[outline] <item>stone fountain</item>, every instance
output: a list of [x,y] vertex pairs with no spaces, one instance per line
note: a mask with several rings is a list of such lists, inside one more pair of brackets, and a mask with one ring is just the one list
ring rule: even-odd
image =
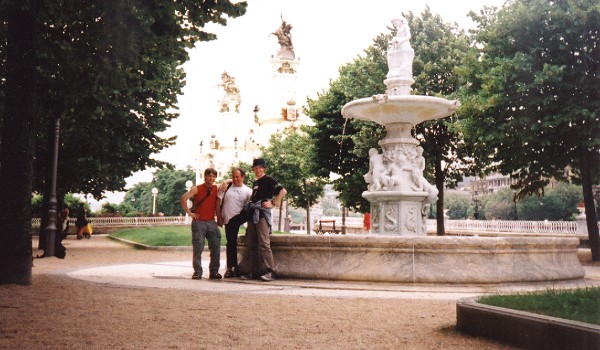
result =
[[412,75],[412,67],[414,51],[410,45],[410,32],[406,20],[402,18],[391,21],[397,30],[397,34],[391,41],[387,59],[389,70],[385,84],[387,89],[385,94],[353,101],[345,105],[341,112],[344,117],[376,122],[385,126],[387,134],[379,143],[384,152],[380,153],[374,148],[370,150],[369,171],[364,177],[368,185],[368,189],[362,196],[371,202],[372,232],[379,234],[389,234],[407,236],[426,235],[426,221],[430,206],[437,200],[438,189],[427,182],[423,175],[425,160],[422,155],[423,151],[418,142],[411,134],[412,127],[425,121],[446,117],[456,111],[460,105],[458,101],[451,101],[438,97],[410,95],[414,81]]
[[[577,257],[578,239],[570,237],[481,237],[427,236],[425,221],[429,208],[437,199],[438,190],[423,178],[425,162],[419,142],[411,136],[412,127],[424,121],[438,119],[452,114],[459,106],[458,102],[435,97],[411,95],[413,51],[410,45],[410,32],[406,21],[402,18],[391,21],[397,30],[397,35],[391,40],[388,55],[389,72],[385,81],[387,93],[353,101],[344,106],[342,113],[344,117],[376,122],[385,126],[387,134],[379,143],[383,151],[370,149],[369,172],[364,175],[368,189],[362,194],[371,204],[373,235],[272,235],[271,245],[276,265],[275,272],[278,277],[379,282],[419,283],[499,284],[509,282],[540,282],[579,279],[584,278],[584,271]],[[241,236],[238,241],[240,255],[246,250],[245,237]]]

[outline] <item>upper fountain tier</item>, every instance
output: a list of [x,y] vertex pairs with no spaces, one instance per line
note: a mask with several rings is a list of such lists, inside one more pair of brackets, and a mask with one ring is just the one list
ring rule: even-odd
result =
[[442,98],[429,96],[407,95],[394,96],[382,95],[376,95],[371,98],[364,98],[352,101],[346,104],[341,111],[344,118],[352,118],[375,122],[382,125],[387,125],[397,123],[408,123],[414,126],[425,121],[437,119],[445,117],[457,110],[460,105],[458,101],[453,101]]
[[414,82],[412,75],[412,67],[414,56],[414,51],[410,44],[411,34],[406,19],[402,18],[391,20],[396,30],[396,35],[391,39],[387,54],[388,70],[387,78],[384,82],[387,88],[386,94],[356,100],[346,104],[342,110],[342,115],[346,118],[353,118],[375,122],[384,125],[400,123],[406,123],[416,125],[422,122],[446,117],[456,111],[460,105],[458,101],[451,101],[436,97],[411,95],[411,86]]

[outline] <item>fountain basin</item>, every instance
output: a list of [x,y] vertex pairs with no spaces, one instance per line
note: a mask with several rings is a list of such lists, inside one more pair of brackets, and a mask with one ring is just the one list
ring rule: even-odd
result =
[[352,101],[346,104],[342,109],[341,113],[346,118],[352,118],[375,122],[382,125],[387,125],[397,123],[407,123],[412,125],[416,125],[425,121],[437,119],[445,117],[451,114],[458,109],[460,105],[458,101],[430,96],[408,95],[377,95],[370,98],[364,98]]
[[[275,272],[278,277],[284,278],[380,282],[470,284],[494,284],[510,282],[534,282],[567,280],[583,278],[585,273],[577,257],[577,247],[580,241],[576,238],[538,237],[471,237],[425,236],[418,237],[369,235],[320,235],[271,235],[271,245],[276,265]],[[246,236],[240,236],[238,241],[239,253],[242,257],[246,247]]]

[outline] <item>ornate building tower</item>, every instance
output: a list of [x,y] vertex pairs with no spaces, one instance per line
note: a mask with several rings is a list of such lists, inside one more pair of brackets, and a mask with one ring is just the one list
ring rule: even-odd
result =
[[240,90],[233,77],[226,72],[222,73],[221,77],[222,81],[217,85],[224,90],[225,94],[219,102],[218,114],[211,122],[210,137],[201,140],[196,166],[197,177],[195,182],[202,182],[202,173],[205,168],[211,167],[217,170],[219,179],[225,176],[229,169],[240,162],[251,163],[252,159],[260,156],[260,147],[268,145],[271,135],[280,133],[289,128],[297,129],[301,125],[310,123],[310,119],[302,114],[296,100],[297,96],[296,85],[298,74],[297,70],[299,63],[294,51],[291,35],[292,26],[282,19],[282,24],[272,35],[276,36],[279,44],[279,49],[276,54],[271,56],[271,62],[273,82],[270,89],[265,89],[265,94],[261,98],[260,107],[256,104],[253,110],[253,115],[245,115],[240,112],[241,97]]

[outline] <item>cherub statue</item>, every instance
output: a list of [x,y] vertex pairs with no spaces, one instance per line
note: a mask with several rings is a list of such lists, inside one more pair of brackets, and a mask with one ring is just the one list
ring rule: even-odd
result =
[[370,160],[369,161],[369,172],[363,176],[368,185],[368,191],[376,191],[382,189],[381,177],[385,169],[383,158],[383,155],[379,153],[377,149],[371,148],[369,151]]

